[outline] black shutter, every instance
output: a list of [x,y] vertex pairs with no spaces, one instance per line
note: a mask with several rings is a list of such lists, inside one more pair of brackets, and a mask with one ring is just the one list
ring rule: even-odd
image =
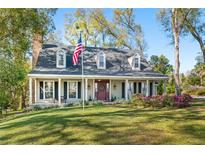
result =
[[154,83],[150,82],[150,88],[149,86],[150,92],[150,96],[154,95],[153,94],[153,84]]
[[43,82],[41,80],[40,85],[40,99],[43,99],[43,93],[44,95],[43,90]]
[[78,82],[78,97],[80,100],[81,96],[81,82]]
[[134,82],[134,94],[138,93],[137,92],[137,89],[136,82]]
[[64,82],[64,99],[67,99],[67,82]]
[[140,81],[138,84],[138,93],[141,93],[142,89],[141,91],[142,87],[142,83]]
[[58,100],[58,82],[55,82],[55,99]]
[[126,83],[122,82],[122,98],[125,98],[125,84]]

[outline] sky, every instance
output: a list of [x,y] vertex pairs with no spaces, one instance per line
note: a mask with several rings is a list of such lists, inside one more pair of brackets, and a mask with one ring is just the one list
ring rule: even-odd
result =
[[[158,11],[158,9],[152,9],[136,8],[138,9],[134,9],[135,19],[138,24],[140,24],[144,33],[145,41],[147,42],[148,48],[145,52],[146,56],[147,54],[149,59],[151,55],[158,55],[158,56],[162,54],[166,56],[169,60],[172,65],[174,65],[174,52],[173,47],[170,43],[170,39],[167,36],[162,27],[156,18],[156,14]],[[200,48],[196,41],[190,36],[192,35],[181,38],[180,43],[180,71],[181,73],[185,73],[193,68],[196,63],[195,57],[197,56],[197,53],[201,52]],[[54,17],[54,21],[56,29],[56,32],[60,32],[60,36],[65,44],[68,43],[65,39],[64,36],[64,15],[69,12],[71,13],[76,10],[74,9],[58,9],[56,14]],[[104,13],[107,18],[111,18],[112,10],[113,9],[103,9]]]

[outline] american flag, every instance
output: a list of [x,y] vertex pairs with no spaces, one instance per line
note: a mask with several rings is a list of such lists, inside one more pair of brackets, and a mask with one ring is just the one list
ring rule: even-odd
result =
[[72,58],[72,64],[75,65],[78,63],[78,57],[82,50],[82,47],[81,34],[77,44],[74,52]]

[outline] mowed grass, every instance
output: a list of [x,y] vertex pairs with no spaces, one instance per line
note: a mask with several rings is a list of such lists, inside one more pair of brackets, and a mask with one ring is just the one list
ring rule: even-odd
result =
[[155,110],[146,108],[144,109],[137,109],[131,108],[127,105],[103,106],[88,107],[83,111],[78,107],[72,108],[52,109],[20,114],[22,115],[12,115],[5,118],[0,121],[0,144],[205,144],[205,102],[201,101],[194,101],[191,107],[183,109],[155,109]]

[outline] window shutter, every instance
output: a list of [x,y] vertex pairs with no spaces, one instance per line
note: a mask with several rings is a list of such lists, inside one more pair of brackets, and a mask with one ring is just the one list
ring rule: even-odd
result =
[[125,84],[126,83],[122,82],[122,98],[125,98]]
[[43,99],[43,94],[44,96],[43,89],[43,82],[41,80],[40,85],[40,91],[39,89],[40,93],[40,99]]
[[81,82],[78,82],[78,99],[82,98],[81,97]]
[[137,92],[136,82],[134,82],[134,94],[138,93]]
[[58,100],[58,82],[55,82],[55,99]]
[[142,93],[142,83],[140,81],[138,84],[138,93]]
[[67,99],[67,82],[64,82],[64,99]]
[[152,96],[153,94],[153,83],[151,81],[150,84],[149,91],[150,89],[149,95]]

